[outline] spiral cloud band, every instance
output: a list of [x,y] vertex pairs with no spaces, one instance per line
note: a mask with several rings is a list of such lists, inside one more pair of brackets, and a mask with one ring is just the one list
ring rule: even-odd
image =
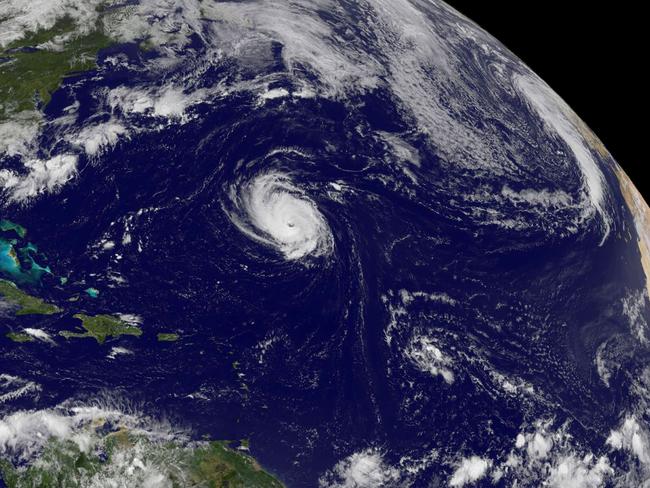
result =
[[231,187],[230,197],[235,206],[236,211],[230,214],[231,221],[245,234],[254,239],[278,250],[288,260],[297,260],[309,255],[315,257],[329,254],[333,246],[333,239],[327,223],[315,204],[300,188],[296,187],[288,176],[277,172],[272,172],[258,176],[238,189]]

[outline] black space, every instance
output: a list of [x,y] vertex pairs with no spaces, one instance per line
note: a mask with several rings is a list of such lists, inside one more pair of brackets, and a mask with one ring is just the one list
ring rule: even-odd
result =
[[508,1],[488,2],[480,0],[459,1],[447,0],[449,4],[474,21],[499,40],[527,64],[558,93],[593,130],[632,179],[647,201],[650,201],[650,178],[643,175],[647,157],[641,146],[647,143],[645,132],[648,82],[645,72],[648,68],[647,15],[642,13],[643,3],[548,0],[543,2],[527,1]]

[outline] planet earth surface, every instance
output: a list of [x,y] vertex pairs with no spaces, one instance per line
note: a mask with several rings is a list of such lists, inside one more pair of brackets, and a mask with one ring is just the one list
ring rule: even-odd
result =
[[650,212],[642,197],[599,140],[558,95],[499,42],[462,15],[438,0],[42,0],[0,1],[0,478],[7,487],[461,487],[472,486],[581,488],[650,486]]

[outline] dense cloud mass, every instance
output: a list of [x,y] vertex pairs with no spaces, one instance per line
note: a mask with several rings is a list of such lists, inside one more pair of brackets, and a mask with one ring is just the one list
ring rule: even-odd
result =
[[[0,308],[6,357],[0,361],[0,458],[24,474],[43,465],[54,466],[54,446],[63,445],[68,456],[89,456],[100,464],[122,430],[138,435],[78,486],[173,486],[174,479],[191,479],[193,460],[217,446],[278,484],[261,466],[288,486],[335,488],[516,486],[565,488],[650,487],[649,370],[650,212],[646,203],[594,134],[547,84],[487,33],[442,2],[425,0],[262,0],[8,1],[0,15]],[[240,439],[211,445],[207,439]],[[152,420],[169,414],[170,423]]]

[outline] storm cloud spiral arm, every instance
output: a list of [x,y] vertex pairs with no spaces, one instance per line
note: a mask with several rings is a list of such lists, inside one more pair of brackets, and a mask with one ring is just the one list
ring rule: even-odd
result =
[[314,203],[298,188],[293,183],[287,175],[276,173],[267,173],[256,176],[252,181],[245,183],[240,188],[232,187],[230,191],[230,198],[235,208],[235,213],[230,214],[231,220],[242,232],[252,238],[277,249],[289,260],[299,259],[307,255],[318,256],[326,255],[331,251],[333,244],[331,233],[325,220]]
[[[636,188],[592,132],[553,90],[494,38],[442,2],[425,0],[141,0],[118,3],[83,0],[8,1],[0,15],[0,368],[0,476],[26,482],[47,470],[71,476],[69,486],[174,486],[174,480],[255,479],[261,487],[379,488],[470,487],[636,488],[650,483],[650,210]],[[93,470],[76,466],[77,459],[87,460]]]

